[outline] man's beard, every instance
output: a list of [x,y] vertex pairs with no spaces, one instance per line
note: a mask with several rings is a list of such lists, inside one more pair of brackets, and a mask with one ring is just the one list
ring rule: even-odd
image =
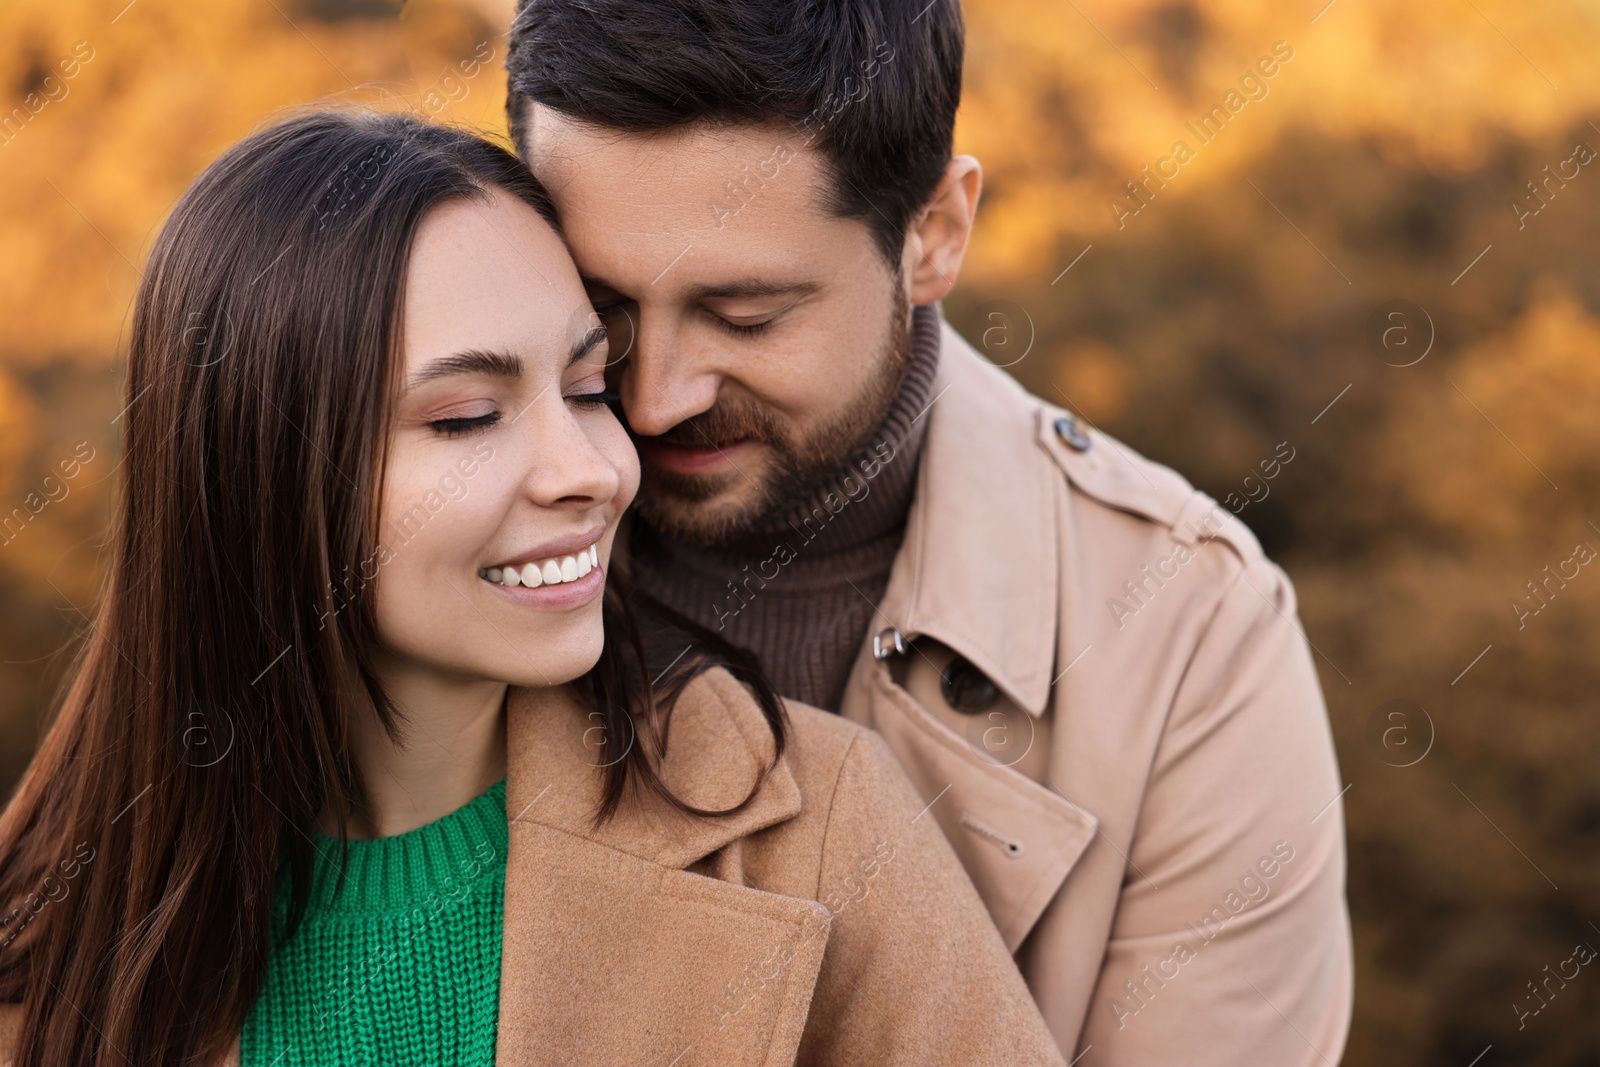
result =
[[[761,403],[740,397],[719,397],[712,407],[649,440],[692,448],[722,447],[745,441],[767,445],[765,468],[707,476],[685,475],[662,469],[644,460],[637,509],[647,524],[675,539],[705,545],[721,545],[780,527],[784,516],[851,472],[851,460],[887,412],[910,360],[910,304],[897,276],[889,339],[875,360],[880,372],[840,411],[808,434],[801,434]],[[756,482],[755,491],[736,506],[711,506],[706,503],[738,483]]]

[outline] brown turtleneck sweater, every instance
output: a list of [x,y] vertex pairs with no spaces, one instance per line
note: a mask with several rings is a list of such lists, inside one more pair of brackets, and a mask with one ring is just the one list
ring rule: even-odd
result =
[[727,545],[707,547],[670,539],[634,517],[628,548],[636,584],[655,597],[756,655],[779,694],[837,712],[850,670],[866,634],[873,628],[875,608],[885,589],[905,532],[938,361],[940,316],[935,306],[919,306],[913,310],[908,365],[884,417],[833,479],[811,499],[796,501],[755,532]]

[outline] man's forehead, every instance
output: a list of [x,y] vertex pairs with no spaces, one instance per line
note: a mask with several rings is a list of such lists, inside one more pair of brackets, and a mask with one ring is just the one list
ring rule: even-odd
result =
[[783,125],[696,122],[657,130],[625,130],[574,117],[531,101],[525,105],[524,126],[529,163],[536,166],[581,165],[582,157],[599,153],[611,158],[634,157],[643,164],[708,155],[717,156],[748,147],[751,141],[798,141]]
[[564,211],[597,209],[671,220],[676,227],[693,220],[702,228],[724,229],[738,216],[826,217],[827,165],[821,153],[805,146],[803,134],[783,124],[737,125],[701,123],[659,131],[622,131],[575,120],[547,108],[529,104],[523,145],[529,164]]
[[629,133],[578,121],[531,104],[524,125],[527,160],[554,197],[565,232],[584,275],[607,284],[733,285],[766,278],[787,283],[803,279],[841,227],[861,224],[839,218],[826,207],[827,171],[820,153],[801,144],[801,134],[782,125],[696,125],[669,130]]

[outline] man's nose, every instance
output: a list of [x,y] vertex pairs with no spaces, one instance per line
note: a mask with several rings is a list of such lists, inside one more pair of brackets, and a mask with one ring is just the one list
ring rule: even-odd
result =
[[631,430],[642,436],[656,436],[714,406],[722,377],[713,359],[689,337],[682,322],[670,314],[641,308],[634,348],[623,365],[620,387],[623,408]]

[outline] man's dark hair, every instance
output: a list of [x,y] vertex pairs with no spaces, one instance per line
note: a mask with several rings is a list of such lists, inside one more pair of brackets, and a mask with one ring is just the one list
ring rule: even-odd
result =
[[626,132],[666,130],[700,122],[719,124],[789,123],[792,147],[816,147],[832,162],[834,179],[829,207],[841,216],[865,220],[890,264],[898,264],[907,228],[937,187],[952,154],[953,128],[960,95],[964,32],[958,0],[651,0],[520,0],[510,39],[508,109],[513,140],[526,153],[525,107],[529,99],[580,122]]

